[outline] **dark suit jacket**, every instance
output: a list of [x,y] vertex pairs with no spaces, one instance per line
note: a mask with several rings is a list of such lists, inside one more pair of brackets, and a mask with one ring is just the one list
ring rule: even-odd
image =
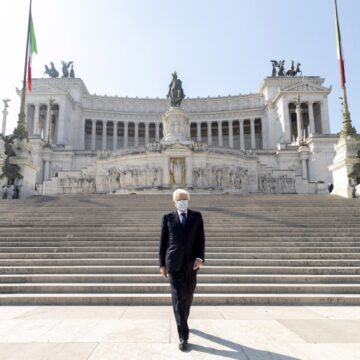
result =
[[203,220],[200,212],[195,211],[188,209],[186,225],[184,227],[181,223],[177,211],[172,212],[164,215],[162,219],[159,253],[159,259],[160,267],[166,266],[168,272],[178,272],[185,262],[191,269],[196,258],[201,258],[204,262],[205,258],[205,238]]

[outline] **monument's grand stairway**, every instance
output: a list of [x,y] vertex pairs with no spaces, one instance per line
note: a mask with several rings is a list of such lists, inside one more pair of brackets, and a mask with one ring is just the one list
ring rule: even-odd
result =
[[[171,304],[168,283],[159,276],[157,255],[161,214],[171,210],[171,195],[148,195],[104,196],[89,196],[38,197],[16,201],[0,201],[0,304]],[[206,228],[206,265],[199,273],[195,303],[201,304],[360,304],[360,202],[325,196],[278,195],[269,196],[194,195],[190,203],[192,208],[202,211]]]

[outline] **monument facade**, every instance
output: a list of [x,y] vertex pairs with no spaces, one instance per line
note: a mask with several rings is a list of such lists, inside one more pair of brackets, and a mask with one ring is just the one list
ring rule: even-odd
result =
[[186,99],[181,81],[174,72],[167,98],[135,98],[91,95],[82,79],[72,77],[64,78],[34,79],[32,92],[27,94],[26,119],[33,159],[37,167],[36,180],[36,192],[44,195],[74,193],[115,193],[167,191],[179,186],[190,188],[195,192],[280,193],[326,193],[328,183],[333,181],[328,167],[334,159],[334,145],[338,140],[338,135],[331,135],[327,99],[331,89],[324,86],[324,79],[316,76],[296,76],[300,64],[291,76],[272,76],[264,79],[255,94]]

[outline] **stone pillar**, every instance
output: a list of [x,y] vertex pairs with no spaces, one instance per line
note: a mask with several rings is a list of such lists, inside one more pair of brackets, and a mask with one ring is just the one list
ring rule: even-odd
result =
[[107,121],[105,120],[103,120],[103,126],[102,143],[102,150],[105,150],[106,149],[107,141],[106,143],[107,137]]
[[330,134],[329,118],[328,107],[328,102],[326,97],[320,104],[321,104],[321,121],[322,133],[325,134]]
[[96,120],[92,120],[92,125],[91,142],[91,150],[94,151],[96,150]]
[[244,120],[242,120],[244,119],[240,120],[240,148],[241,150],[245,150],[244,132]]
[[145,144],[146,146],[149,142],[149,123],[145,123]]
[[223,146],[223,142],[222,129],[222,121],[218,121],[218,146],[221,147]]
[[157,122],[155,123],[156,129],[156,141],[159,142],[160,140],[159,132],[159,128],[160,124]]
[[50,178],[50,160],[47,159],[43,162],[45,163],[44,166],[44,181],[48,181]]
[[40,104],[35,104],[34,122],[33,133],[33,135],[38,135],[39,133],[39,114]]
[[197,124],[197,141],[201,141],[201,124],[199,121]]
[[135,133],[134,146],[137,147],[138,147],[139,143],[139,134],[138,136],[139,123],[137,122],[134,123],[135,127]]
[[117,149],[117,123],[118,125],[117,121],[113,121],[113,151],[116,151]]
[[313,106],[313,102],[308,102],[308,108],[309,118],[310,130],[310,134],[315,134],[315,128],[314,117]]
[[212,145],[212,135],[211,122],[207,122],[207,129],[208,141],[208,145]]
[[1,133],[5,136],[6,130],[6,124],[8,112],[7,109],[8,105],[6,104],[4,109],[2,113],[3,113],[2,131]]
[[307,170],[306,159],[303,159],[301,160],[302,164],[302,178],[307,180],[308,178]]
[[302,140],[303,136],[302,137],[302,132],[301,115],[301,107],[300,103],[298,103],[296,104],[296,108],[297,126],[297,133],[298,131],[297,141],[298,145]]
[[59,110],[58,125],[57,140],[57,144],[63,144],[67,145],[67,141],[65,141],[65,106],[64,102],[59,102],[58,107],[59,105]]
[[128,148],[128,122],[124,122],[124,147],[125,149]]
[[255,118],[251,118],[250,120],[251,130],[251,149],[256,149],[255,132]]
[[291,135],[291,123],[289,113],[289,102],[285,100],[284,101],[283,108],[284,120],[283,129],[283,133],[284,139],[283,137],[282,143],[290,143],[292,142]]
[[233,121],[231,120],[230,119],[228,123],[229,125],[229,147],[232,148],[234,147],[233,138]]

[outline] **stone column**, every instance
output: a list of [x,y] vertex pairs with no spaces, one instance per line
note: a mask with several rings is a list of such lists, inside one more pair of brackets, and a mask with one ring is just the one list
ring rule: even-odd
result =
[[33,135],[38,135],[39,133],[39,114],[40,104],[35,104],[34,122],[33,133]]
[[58,125],[57,140],[57,144],[63,144],[67,145],[67,142],[65,138],[65,103],[63,102],[59,102],[58,107],[59,105],[59,110]]
[[51,105],[50,108],[48,103],[47,105],[47,111],[46,115],[45,124],[44,138],[45,142],[47,142],[49,134],[51,119]]
[[128,122],[124,122],[124,147],[125,149],[128,148]]
[[250,120],[251,130],[251,149],[256,149],[255,132],[255,118],[251,118]]
[[105,120],[103,120],[103,126],[102,143],[102,150],[105,150],[106,149],[107,131],[107,121]]
[[117,126],[118,122],[117,121],[113,121],[113,151],[116,151],[117,149]]
[[321,104],[321,120],[322,134],[330,134],[329,120],[328,105],[328,101],[326,97],[320,104]]
[[149,123],[145,123],[145,144],[146,146],[149,142]]
[[301,115],[301,106],[298,102],[296,105],[297,127],[297,130],[298,134],[297,141],[298,145],[301,141],[302,139],[302,132]]
[[139,123],[137,122],[134,123],[135,127],[135,133],[134,146],[137,147],[138,147],[139,143],[139,134],[138,136]]
[[285,100],[284,99],[283,110],[284,118],[283,131],[284,137],[282,141],[282,143],[290,143],[292,142],[291,135],[291,123],[289,113],[289,102]]
[[91,150],[94,151],[96,150],[96,120],[92,120],[92,125],[91,142]]
[[233,138],[233,120],[229,120],[228,122],[229,126],[229,147],[232,148],[234,147]]
[[244,121],[242,118],[240,121],[240,148],[241,150],[245,150],[244,132]]
[[310,130],[310,134],[315,134],[315,128],[314,117],[313,106],[313,102],[308,102],[308,108],[309,120]]
[[159,132],[159,128],[160,124],[157,122],[155,123],[156,131],[156,141],[159,142],[160,140]]
[[218,121],[218,146],[221,147],[223,146],[222,128],[222,121]]
[[208,145],[212,145],[212,135],[211,122],[207,122],[207,129],[208,141]]
[[197,141],[201,141],[201,124],[199,121],[197,124]]

